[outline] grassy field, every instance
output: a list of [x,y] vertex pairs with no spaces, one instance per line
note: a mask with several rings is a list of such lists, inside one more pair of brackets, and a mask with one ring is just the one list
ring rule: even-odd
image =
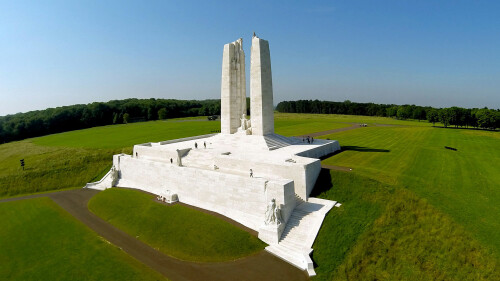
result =
[[198,135],[208,134],[215,130],[220,130],[220,121],[213,121],[187,120],[156,121],[95,127],[88,129],[73,131],[41,137],[32,139],[32,142],[37,145],[48,146],[102,149],[115,149],[130,148],[136,144],[188,137]]
[[[375,117],[308,114],[275,114],[276,133],[289,136],[307,134],[366,123],[370,126],[321,137],[340,140],[343,151],[323,161],[324,164],[352,167],[352,172],[323,171],[314,196],[340,201],[344,206],[329,213],[314,245],[313,259],[317,266],[318,280],[500,280],[500,203],[500,133],[474,130],[433,128],[428,122],[406,121]],[[0,197],[57,189],[83,186],[87,182],[98,179],[111,166],[111,155],[122,152],[130,154],[133,144],[206,134],[219,129],[220,122],[205,122],[198,120],[169,120],[102,127],[59,134],[0,145]],[[139,237],[163,249],[168,254],[191,260],[200,259],[194,249],[177,249],[152,233],[138,233]],[[114,223],[133,226],[128,231],[134,234],[141,221],[142,209],[137,215],[129,218],[120,213],[120,208],[108,206],[108,210],[95,210]],[[184,211],[173,208],[163,208],[147,207],[145,211],[173,213]],[[26,172],[19,168],[19,159],[25,158],[27,166]],[[226,259],[234,258],[237,254],[227,252]],[[444,146],[455,147],[457,151],[447,150]],[[208,249],[207,255],[216,255]],[[121,222],[113,221],[122,216]],[[153,220],[147,222],[157,226]]]
[[[367,127],[323,137],[337,138],[346,150],[324,161],[327,164],[352,167],[356,173],[390,185],[399,186],[410,190],[420,197],[424,198],[439,210],[449,215],[456,221],[464,226],[488,247],[500,257],[500,203],[500,165],[500,144],[497,132],[476,131],[453,129],[410,127]],[[445,149],[444,146],[455,147],[457,151]]]
[[[110,167],[112,162],[112,155],[119,153],[131,153],[133,145],[146,142],[173,139],[208,133],[220,128],[220,122],[215,121],[183,120],[173,121],[158,121],[99,127],[88,129],[57,134],[10,143],[0,145],[0,198],[65,188],[79,188],[90,182],[100,179]],[[24,159],[26,166],[24,172],[20,166],[19,159]]]
[[[133,145],[141,143],[167,140],[211,133],[220,129],[220,121],[206,121],[206,118],[182,118],[163,121],[156,121],[106,126],[62,133],[10,143],[0,145],[0,198],[67,188],[78,188],[83,186],[88,182],[98,180],[109,169],[112,162],[112,155],[119,153],[131,153]],[[276,114],[276,132],[287,136],[298,135],[350,126],[348,122],[359,121],[356,117],[340,115],[336,117],[323,115],[306,115]],[[26,164],[24,172],[20,166],[19,159],[24,159]],[[380,123],[394,121],[390,119],[376,120]]]
[[154,201],[153,196],[136,190],[112,188],[104,191],[93,197],[89,202],[89,209],[96,214],[126,232],[168,255],[184,260],[203,262],[216,262],[233,260],[253,254],[262,250],[266,246],[259,239],[219,218],[181,205],[168,206]]
[[2,223],[0,230],[0,279],[5,280],[129,280],[166,280],[163,276],[150,269],[99,237],[48,198],[38,198],[19,201],[0,203],[0,219]]
[[313,280],[500,280],[500,262],[486,246],[473,238],[470,232],[447,215],[433,207],[428,202],[402,187],[394,186],[360,175],[355,172],[348,173],[344,172],[323,170],[313,195],[330,200],[337,200],[343,203],[341,208],[330,211],[325,220],[314,245],[313,259],[317,265],[316,269],[317,275]]

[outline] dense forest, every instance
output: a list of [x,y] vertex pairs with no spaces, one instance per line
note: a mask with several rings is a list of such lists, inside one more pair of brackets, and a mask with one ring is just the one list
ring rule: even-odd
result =
[[[0,117],[0,143],[2,143],[50,134],[98,126],[181,117],[220,115],[220,100],[205,100],[201,101],[191,100],[155,99],[125,99],[106,102],[96,102],[85,105],[81,104],[15,114]],[[426,120],[433,123],[440,122],[445,126],[468,127],[487,129],[493,129],[500,128],[500,110],[481,108],[467,109],[458,107],[444,108],[436,108],[411,105],[395,105],[367,103],[359,103],[347,101],[339,102],[312,100],[300,100],[296,101],[284,101],[279,103],[275,109],[280,112],[291,113],[311,113],[383,116],[404,119]]]
[[471,128],[493,129],[500,128],[500,110],[484,108],[480,109],[475,108],[469,109],[457,107],[443,108],[439,108],[425,107],[413,105],[376,104],[372,103],[358,103],[349,101],[339,102],[312,100],[299,100],[297,101],[284,101],[279,103],[276,108],[277,111],[287,113],[310,113],[333,114],[361,115],[374,116],[391,117],[404,120],[407,119],[426,120],[432,123],[440,122],[446,127],[450,126]]
[[182,117],[216,115],[220,114],[220,100],[205,100],[201,101],[189,100],[145,99],[126,99],[124,100],[114,100],[107,102],[96,102],[84,105],[82,104],[52,108],[24,113],[19,113],[0,117],[0,143],[2,143],[50,134],[98,126],[123,123]]

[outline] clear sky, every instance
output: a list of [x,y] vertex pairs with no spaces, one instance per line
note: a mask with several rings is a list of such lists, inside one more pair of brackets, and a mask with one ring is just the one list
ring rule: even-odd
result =
[[500,1],[404,1],[268,1],[90,1],[44,1],[0,0],[0,115],[58,106],[128,98],[152,98],[198,99],[219,98],[222,55],[223,45],[242,37],[249,67],[251,35],[253,31],[270,42],[275,103],[284,100],[308,99],[425,105],[500,108]]

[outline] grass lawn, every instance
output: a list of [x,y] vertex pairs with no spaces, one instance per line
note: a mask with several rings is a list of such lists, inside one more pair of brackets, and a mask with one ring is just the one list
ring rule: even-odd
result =
[[217,217],[180,205],[167,206],[154,201],[153,196],[136,190],[112,188],[99,193],[88,202],[90,210],[110,223],[166,254],[183,260],[205,262],[216,262],[233,260],[253,254],[262,250],[266,246],[259,239]]
[[[212,131],[220,128],[220,122],[216,121],[182,120],[169,120],[137,123],[99,127],[57,134],[15,142],[0,145],[0,198],[12,196],[66,188],[81,188],[88,182],[99,180],[110,168],[112,161],[112,155],[119,153],[131,153],[133,145],[146,142],[166,140],[210,133]],[[25,159],[26,166],[24,172],[20,166],[19,159]]]
[[[353,172],[323,171],[314,196],[335,200],[343,203],[342,207],[333,209],[327,216],[314,246],[313,259],[317,265],[317,280],[500,280],[500,201],[500,133],[474,130],[433,128],[428,122],[405,121],[377,117],[310,114],[275,114],[276,132],[287,136],[300,135],[350,126],[354,123],[367,123],[369,127],[341,132],[321,137],[339,140],[344,151],[324,160],[325,164],[352,167]],[[109,169],[112,155],[121,152],[130,153],[134,144],[206,134],[219,129],[220,121],[204,122],[197,120],[169,120],[100,127],[48,136],[0,145],[0,197],[71,187],[81,187],[87,182],[96,180]],[[93,211],[117,226],[169,255],[188,260],[205,261],[230,260],[259,251],[265,246],[255,238],[223,221],[212,224],[207,222],[215,218],[181,206],[166,206],[155,203],[145,194],[127,190],[123,191],[111,189],[100,194],[89,203]],[[27,165],[26,172],[20,169],[18,160],[24,158]],[[456,147],[457,151],[447,150],[444,146]],[[183,244],[190,247],[179,248]]]
[[389,185],[360,175],[355,172],[323,171],[313,195],[318,197],[343,202],[342,207],[333,209],[327,216],[314,245],[313,259],[317,265],[316,269],[317,275],[313,280],[500,280],[500,262],[487,247],[471,236],[470,232],[447,215],[441,212],[405,188]]
[[0,279],[5,280],[124,280],[166,280],[166,278],[140,263],[98,236],[58,206],[50,198],[38,198],[17,201],[0,203],[0,219],[2,223],[0,230]]
[[[454,129],[411,127],[400,128],[396,127],[370,127],[323,136],[338,139],[347,150],[322,162],[328,164],[352,167],[359,174],[384,183],[409,189],[461,224],[486,246],[490,248],[500,257],[500,200],[500,145],[497,132],[477,131]],[[458,149],[458,151],[447,150],[443,146],[450,146]]]

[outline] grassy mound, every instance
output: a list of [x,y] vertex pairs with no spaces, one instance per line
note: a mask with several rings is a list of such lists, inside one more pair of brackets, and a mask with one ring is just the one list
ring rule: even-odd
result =
[[234,260],[258,252],[264,248],[265,244],[250,234],[226,222],[221,219],[181,205],[165,206],[154,201],[153,196],[139,191],[113,188],[99,193],[90,200],[89,205],[90,210],[110,223],[168,255],[184,260],[206,262],[214,262]]
[[0,279],[7,280],[165,280],[165,278],[137,261],[102,239],[79,222],[48,198],[37,198],[10,202],[0,203],[0,219],[2,223],[0,230]]
[[[390,185],[408,189],[418,196],[425,199],[435,208],[449,215],[457,222],[463,226],[487,247],[492,250],[500,257],[500,184],[500,146],[498,140],[499,132],[488,132],[471,130],[416,127],[368,127],[339,133],[324,137],[336,138],[347,150],[324,161],[322,163],[351,167],[358,174]],[[447,150],[444,146],[450,146],[458,149],[457,151]]]
[[471,236],[469,232],[446,215],[405,189],[392,186],[352,173],[323,170],[315,192],[318,197],[343,202],[341,209],[334,208],[327,216],[314,245],[313,259],[317,264],[315,280],[500,280],[500,261],[485,247]]

